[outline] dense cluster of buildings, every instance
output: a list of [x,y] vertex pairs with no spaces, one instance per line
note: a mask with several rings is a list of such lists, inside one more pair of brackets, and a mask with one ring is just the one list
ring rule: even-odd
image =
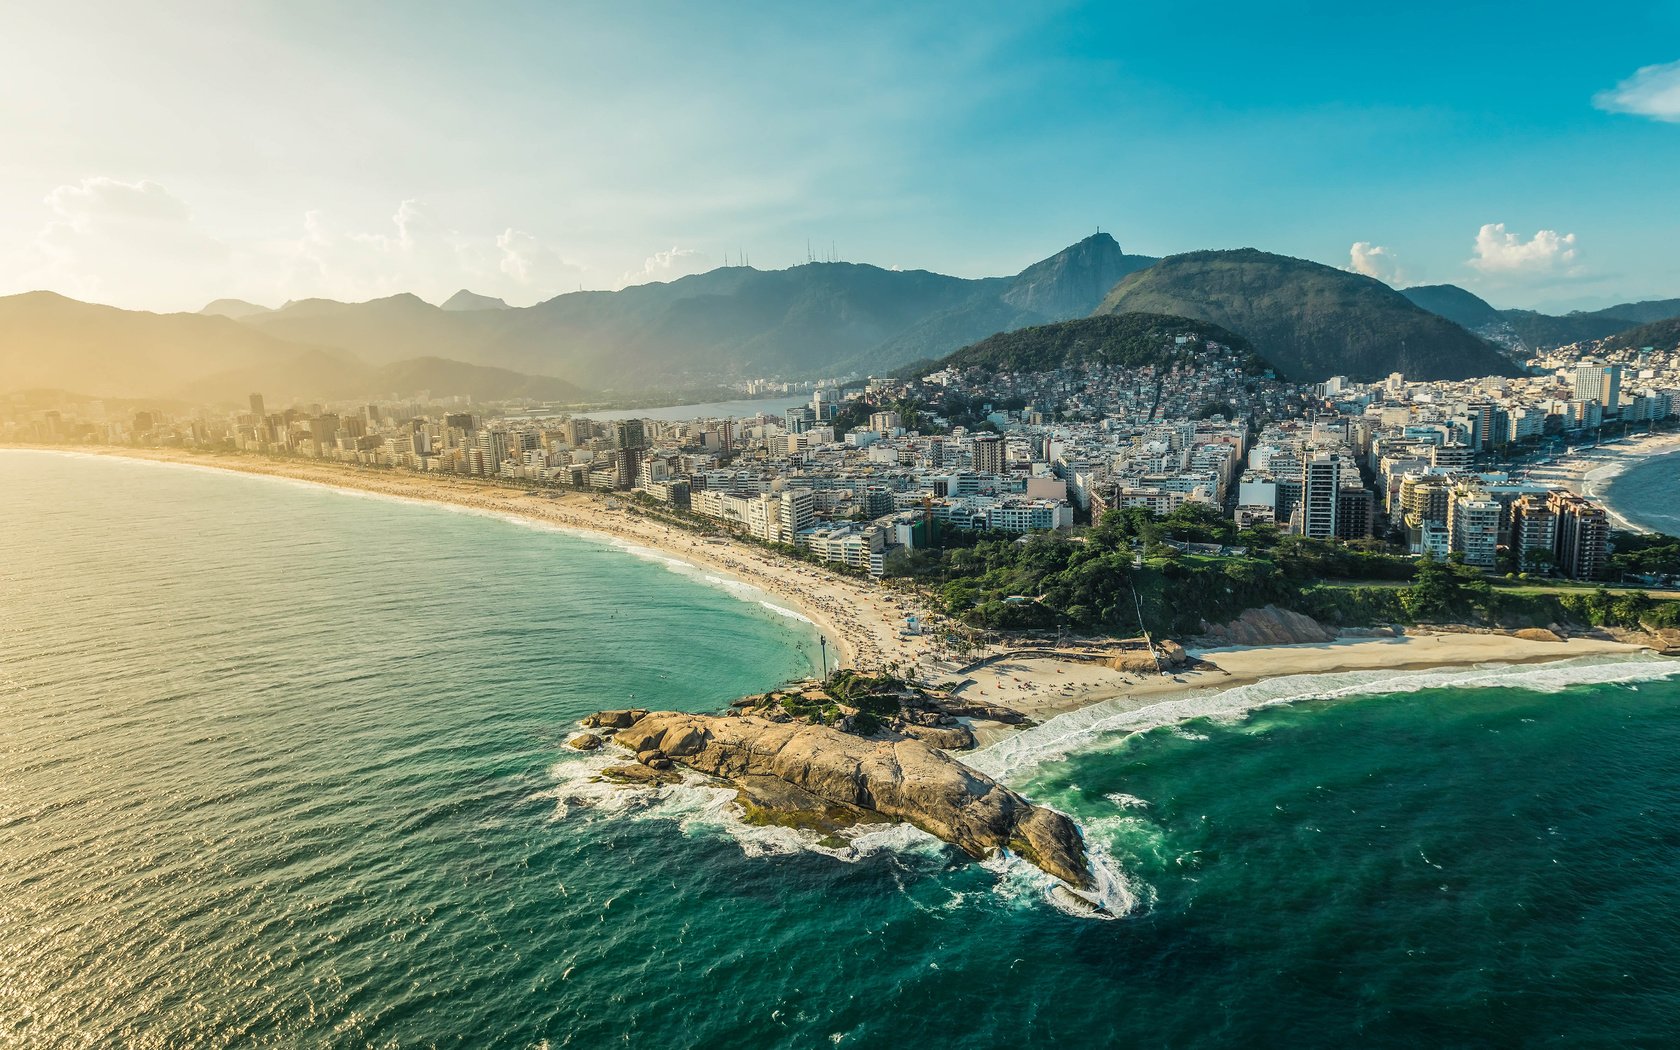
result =
[[[675,422],[470,412],[467,405],[411,404],[270,408],[254,393],[244,413],[173,420],[152,410],[98,425],[51,410],[0,422],[0,438],[227,447],[421,471],[641,493],[761,540],[805,549],[816,557],[879,574],[892,550],[929,544],[945,528],[1028,532],[1063,528],[1113,509],[1141,507],[1164,516],[1190,501],[1218,509],[1246,527],[1266,524],[1307,537],[1353,541],[1377,536],[1489,570],[1516,569],[1598,580],[1607,573],[1609,524],[1602,506],[1496,462],[1504,451],[1595,440],[1605,423],[1635,425],[1672,416],[1680,399],[1680,358],[1648,353],[1561,360],[1531,378],[1417,383],[1396,374],[1377,384],[1336,379],[1307,388],[1252,373],[1242,356],[1216,343],[1185,345],[1180,365],[1166,369],[1091,367],[1016,374],[953,370],[895,382],[871,380],[861,402],[819,385],[805,403],[773,415]],[[857,404],[919,406],[919,430],[890,408],[859,418]],[[965,405],[964,427],[936,414],[946,403]]]

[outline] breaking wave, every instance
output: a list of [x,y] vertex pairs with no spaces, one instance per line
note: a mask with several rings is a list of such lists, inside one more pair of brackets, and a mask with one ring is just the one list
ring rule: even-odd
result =
[[1660,679],[1680,674],[1680,662],[1656,656],[1625,656],[1618,654],[1532,664],[1455,667],[1415,671],[1365,670],[1316,675],[1289,675],[1231,688],[1200,690],[1142,706],[1123,696],[1051,718],[1040,725],[1008,737],[965,757],[965,763],[1004,782],[1018,783],[1044,763],[1130,735],[1202,718],[1235,722],[1262,708],[1301,701],[1402,693],[1446,687],[1469,688],[1507,687],[1555,693],[1571,686],[1628,683]]

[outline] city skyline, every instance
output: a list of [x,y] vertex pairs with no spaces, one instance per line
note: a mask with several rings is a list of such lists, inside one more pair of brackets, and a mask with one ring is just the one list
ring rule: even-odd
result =
[[[761,270],[823,257],[971,276],[1008,274],[1099,227],[1144,255],[1249,245],[1368,273],[1394,283],[1458,283],[1500,305],[1561,309],[1677,294],[1671,172],[1680,155],[1680,63],[1661,47],[1680,19],[1672,5],[1633,5],[1611,17],[1541,4],[1516,21],[1496,11],[1265,12],[1218,6],[1189,25],[1172,12],[1064,5],[1032,11],[881,7],[856,18],[774,8],[561,12],[520,5],[488,17],[434,6],[255,5],[236,13],[178,4],[139,11],[90,3],[8,14],[0,50],[10,103],[0,108],[0,133],[31,148],[1,167],[0,295],[40,288],[129,308],[188,311],[224,295],[266,304],[316,295],[355,301],[408,290],[436,303],[462,286],[524,305],[568,291],[670,279],[748,257]],[[1568,60],[1541,60],[1566,39]]]

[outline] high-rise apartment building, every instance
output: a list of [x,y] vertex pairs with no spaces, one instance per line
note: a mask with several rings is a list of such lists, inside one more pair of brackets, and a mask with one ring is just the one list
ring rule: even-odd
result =
[[1498,503],[1475,492],[1467,492],[1456,495],[1449,505],[1447,526],[1452,550],[1463,554],[1466,564],[1485,569],[1496,568],[1501,511]]
[[1536,558],[1536,552],[1543,552],[1548,561],[1555,561],[1557,541],[1557,517],[1546,494],[1528,493],[1518,498],[1512,506],[1511,545],[1516,554],[1519,568],[1525,572],[1541,567]]
[[647,448],[645,425],[641,419],[626,419],[617,421],[613,424],[614,442],[614,463],[617,473],[617,488],[626,490],[634,488],[640,480],[642,458]]
[[1573,388],[1576,399],[1596,402],[1602,406],[1605,412],[1614,413],[1619,409],[1621,381],[1621,366],[1617,364],[1599,364],[1590,362],[1578,365],[1575,371]]
[[1582,496],[1565,492],[1553,492],[1548,503],[1556,518],[1556,565],[1563,575],[1579,580],[1595,580],[1607,578],[1609,571],[1609,519],[1603,508]]
[[508,457],[507,433],[499,430],[484,430],[478,433],[477,445],[482,457],[482,470],[485,475],[495,474],[500,472],[503,463]]
[[994,434],[979,434],[973,438],[973,468],[976,473],[984,475],[1001,475],[1005,473],[1005,450],[1002,438]]
[[1340,495],[1344,463],[1341,456],[1333,453],[1317,453],[1304,464],[1301,502],[1299,507],[1300,533],[1310,538],[1321,539],[1336,539],[1338,530]]

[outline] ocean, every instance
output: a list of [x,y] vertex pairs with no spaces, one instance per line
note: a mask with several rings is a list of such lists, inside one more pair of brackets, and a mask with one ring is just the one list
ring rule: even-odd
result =
[[1630,521],[1648,530],[1680,536],[1680,451],[1641,458],[1633,462],[1624,470],[1596,488],[1596,494],[1618,513]]
[[504,520],[267,479],[124,461],[0,450],[0,1045],[36,1047],[848,1047],[1506,1045],[1658,1045],[1680,1039],[1680,684],[1656,658],[1605,658],[1539,667],[1286,678],[1128,712],[1097,707],[1018,735],[972,760],[1080,820],[1123,917],[1105,922],[1058,911],[1036,869],[1008,860],[973,865],[918,831],[886,831],[840,852],[735,821],[725,792],[689,785],[650,805],[590,781],[596,758],[564,748],[581,714],[626,703],[705,710],[811,670],[813,629],[745,592],[605,544]]

